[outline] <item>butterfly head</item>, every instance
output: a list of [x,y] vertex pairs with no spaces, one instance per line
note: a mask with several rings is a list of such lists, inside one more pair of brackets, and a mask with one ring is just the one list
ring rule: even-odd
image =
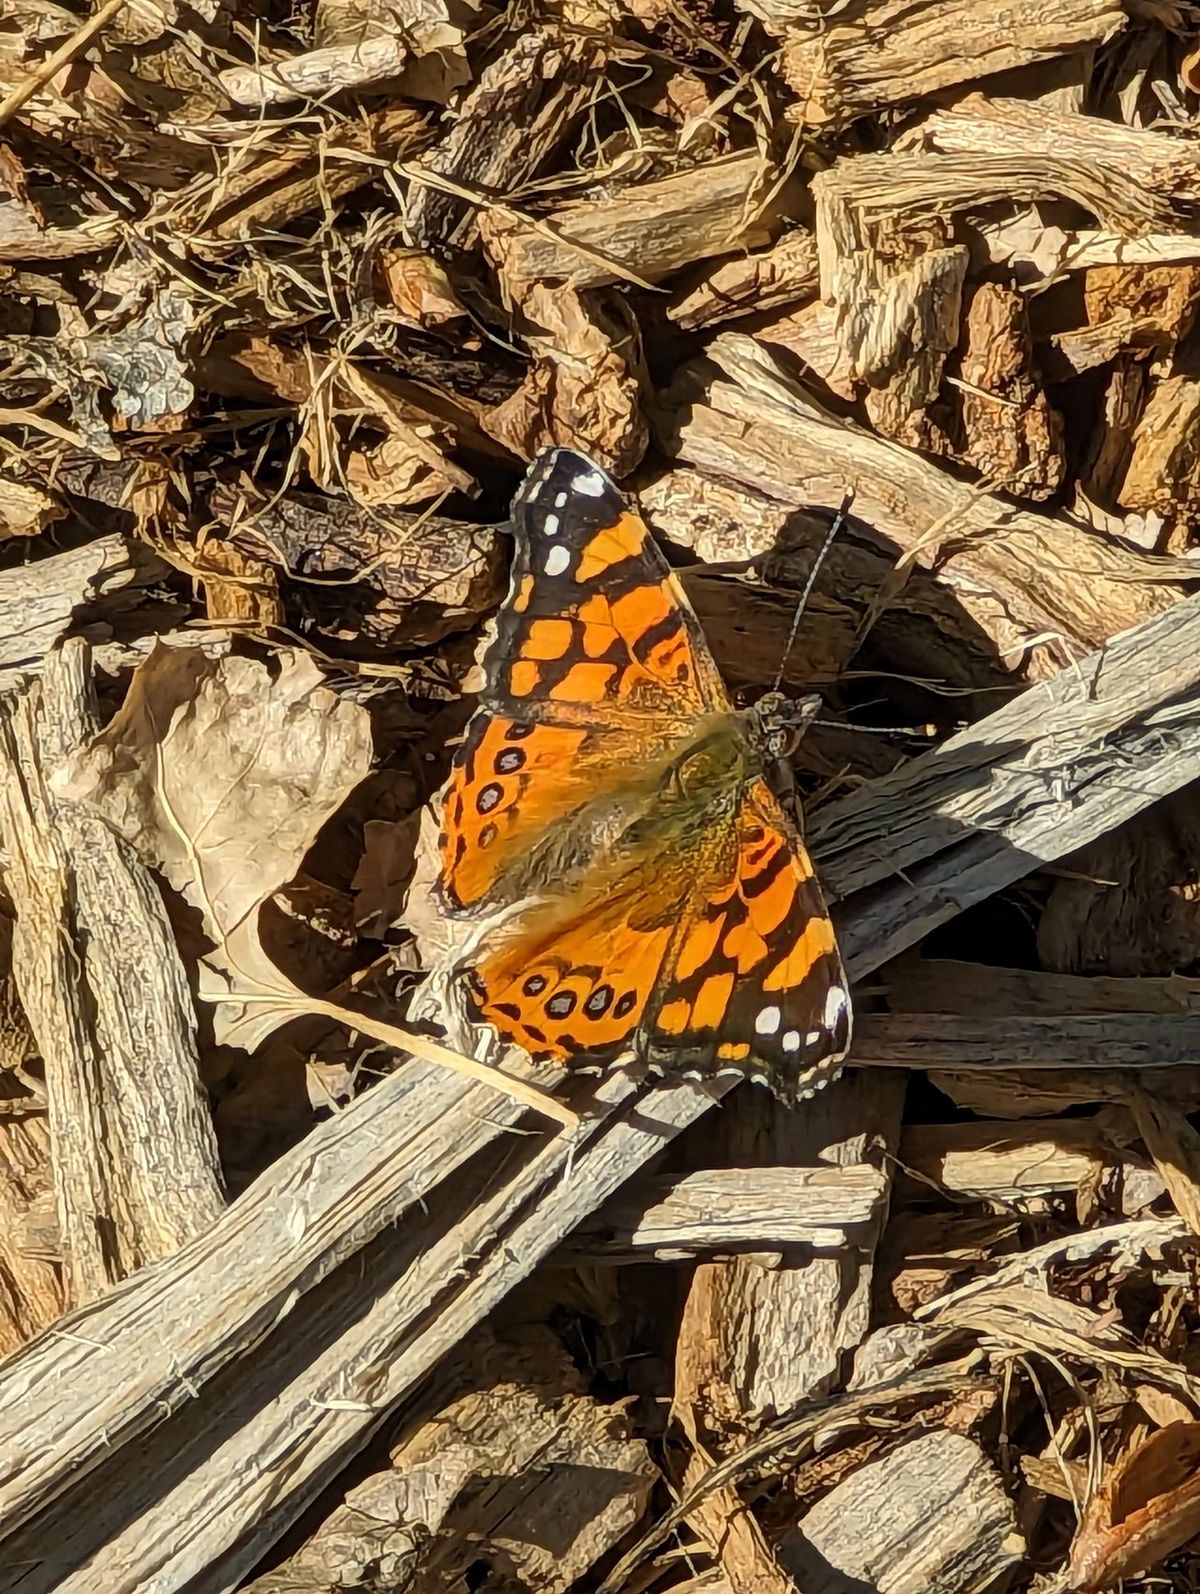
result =
[[765,694],[747,712],[750,717],[756,742],[767,759],[776,760],[787,757],[794,751],[805,731],[821,710],[821,699],[814,695],[794,699],[781,692],[773,691]]

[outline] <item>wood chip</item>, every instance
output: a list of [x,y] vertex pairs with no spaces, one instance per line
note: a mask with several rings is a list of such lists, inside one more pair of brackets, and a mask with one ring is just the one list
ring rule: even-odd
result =
[[[787,33],[780,67],[799,100],[795,115],[810,124],[841,123],[872,110],[921,98],[953,85],[1104,43],[1126,25],[1126,15],[1108,0],[1067,0],[1049,13],[1034,0],[1021,0],[1002,14],[981,11],[966,0],[939,0],[914,12],[903,0],[855,0],[816,26],[805,8],[798,9],[808,26]],[[786,0],[757,0],[752,9],[775,27],[798,20]]]

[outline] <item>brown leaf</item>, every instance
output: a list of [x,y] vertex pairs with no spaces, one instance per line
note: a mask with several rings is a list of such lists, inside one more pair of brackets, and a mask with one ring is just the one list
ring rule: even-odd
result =
[[[281,651],[274,672],[258,660],[228,657],[213,660],[199,649],[157,646],[135,674],[124,704],[105,731],[81,754],[63,783],[72,796],[90,800],[201,915],[206,935],[220,948],[211,960],[218,983],[204,994],[226,993],[250,986],[292,1000],[300,994],[276,970],[257,941],[258,907],[293,877],[318,830],[366,774],[371,760],[371,728],[365,711],[332,693],[312,659],[298,651]],[[222,1036],[250,1049],[290,1013],[261,1004],[253,1008],[254,1025],[233,1037],[227,1025]]]

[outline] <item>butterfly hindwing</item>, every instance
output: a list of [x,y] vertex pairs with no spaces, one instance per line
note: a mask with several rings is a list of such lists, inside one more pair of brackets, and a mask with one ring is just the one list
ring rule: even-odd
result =
[[703,1078],[734,1071],[765,1080],[784,1100],[797,1101],[836,1071],[849,1045],[850,1017],[845,978],[827,910],[806,850],[793,824],[763,779],[757,778],[747,787],[736,819],[732,866],[726,878],[699,889],[686,927],[663,970],[656,998],[644,1021],[640,1050],[646,1060],[666,1073],[696,1074]]

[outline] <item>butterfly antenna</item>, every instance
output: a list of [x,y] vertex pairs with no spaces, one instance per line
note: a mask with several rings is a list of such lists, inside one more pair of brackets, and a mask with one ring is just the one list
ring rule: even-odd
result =
[[819,575],[837,534],[846,521],[849,510],[854,500],[853,490],[848,490],[817,553],[797,603],[787,640],[771,690],[778,693],[797,636],[801,620]]

